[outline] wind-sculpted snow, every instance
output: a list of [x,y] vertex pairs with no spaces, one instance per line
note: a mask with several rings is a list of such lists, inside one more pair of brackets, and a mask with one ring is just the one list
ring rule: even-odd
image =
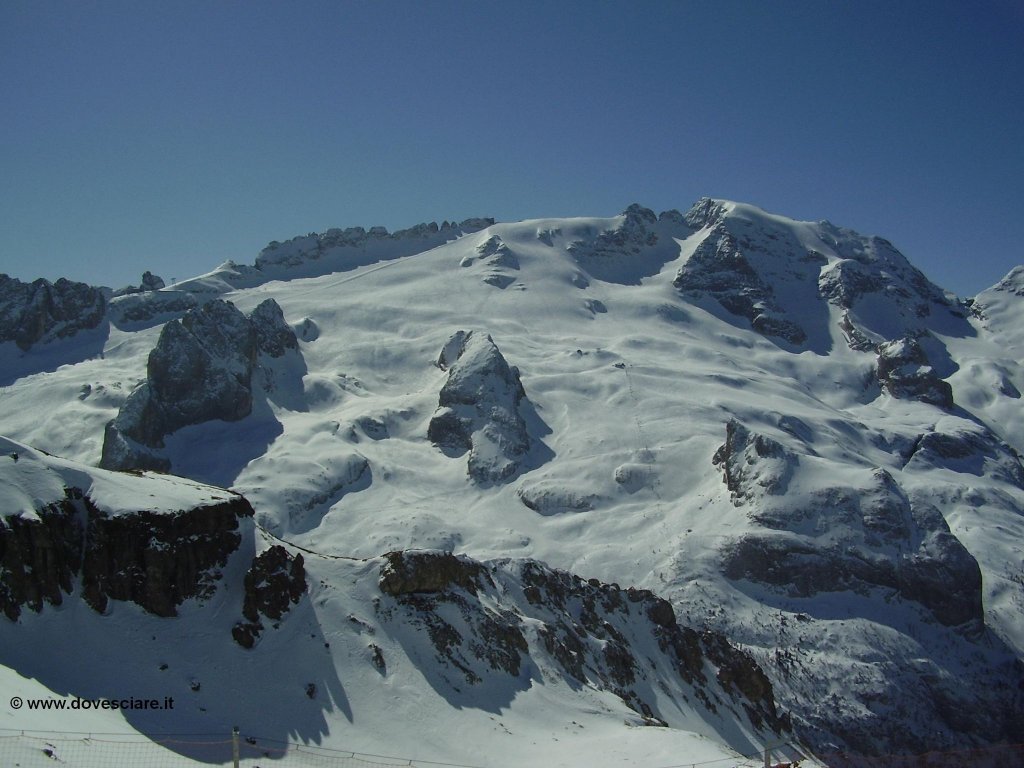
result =
[[[90,465],[121,454],[244,494],[260,527],[255,549],[286,548],[253,566],[247,613],[242,556],[205,613],[190,602],[157,631],[140,612],[101,617],[66,592],[62,611],[23,611],[18,625],[0,621],[0,659],[57,690],[73,690],[83,668],[122,672],[107,629],[141,636],[183,668],[198,656],[217,660],[198,694],[140,650],[131,669],[144,680],[175,679],[198,704],[172,721],[132,721],[153,730],[249,721],[331,746],[424,755],[442,762],[479,763],[479,744],[497,742],[509,764],[580,762],[603,766],[627,762],[669,765],[699,751],[709,760],[760,752],[764,738],[744,707],[767,690],[792,719],[796,741],[858,757],[982,748],[1018,739],[1024,728],[1023,686],[1024,392],[1024,270],[964,303],[930,284],[891,244],[822,222],[799,222],[739,203],[704,198],[684,213],[631,206],[618,216],[416,227],[395,236],[380,230],[336,230],[269,247],[253,267],[229,263],[175,286],[112,298],[109,325],[23,350],[0,344],[0,423],[17,439]],[[46,642],[69,617],[93,633],[88,649],[59,643],[60,653],[89,663],[56,665]],[[611,611],[613,581],[665,596]],[[705,629],[743,651],[731,664],[713,663]],[[237,677],[256,675],[261,690],[238,715]],[[381,552],[462,551],[474,556],[403,557],[404,571]],[[676,651],[659,647],[673,614],[680,629]],[[717,696],[723,679],[752,697]],[[708,686],[685,679],[699,660]],[[307,600],[293,572],[301,551]],[[548,561],[526,577],[513,563]],[[435,736],[465,733],[465,746]],[[67,583],[56,566],[46,584]],[[116,440],[101,451],[106,423]]]

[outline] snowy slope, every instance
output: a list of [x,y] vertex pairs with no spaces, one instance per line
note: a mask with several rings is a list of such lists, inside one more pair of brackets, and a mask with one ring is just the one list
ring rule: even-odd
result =
[[[368,558],[407,548],[455,550],[481,560],[527,556],[590,578],[650,589],[670,599],[689,624],[722,630],[761,661],[801,734],[820,750],[912,752],[1003,742],[1023,716],[1019,693],[998,690],[1024,656],[1024,520],[1019,458],[1024,447],[1019,346],[1024,309],[1017,273],[967,306],[932,285],[888,243],[825,223],[797,222],[741,204],[705,199],[684,215],[632,207],[619,217],[538,220],[443,229],[398,241],[334,231],[267,250],[254,267],[231,265],[164,291],[115,299],[102,353],[83,360],[71,338],[24,352],[11,343],[0,347],[4,367],[15,372],[0,394],[1,430],[14,439],[80,462],[99,462],[105,425],[141,380],[163,323],[199,303],[225,298],[247,314],[268,297],[280,304],[299,341],[301,364],[284,363],[243,420],[188,425],[165,439],[173,473],[243,493],[267,532],[322,555]],[[469,745],[496,738],[514,764],[543,753],[571,764],[582,740],[609,758],[645,749],[651,764],[680,762],[669,752],[698,743],[657,729],[621,729],[621,705],[590,692],[531,687],[501,707],[501,728],[486,707],[455,708],[422,683],[387,693],[376,670],[349,658],[350,642],[319,655],[296,653],[298,637],[348,632],[343,616],[365,614],[372,590],[358,586],[368,566],[309,556],[311,599],[258,647],[260,659],[273,658],[272,645],[296,660],[298,677],[344,681],[330,708],[310,702],[310,722],[290,735],[376,752],[493,765],[435,733],[466,733]],[[457,331],[486,333],[520,377],[526,398],[519,408],[533,441],[523,470],[505,482],[479,484],[467,474],[467,458],[434,446],[426,435],[448,373],[436,361]],[[983,627],[943,623],[937,601],[906,585],[907,562],[947,563],[928,554],[953,536],[980,568]],[[799,562],[797,544],[826,565],[800,588],[749,570],[726,574],[729,555],[741,542],[783,541],[783,563]],[[188,654],[202,632],[216,633],[218,685],[230,686],[232,665],[262,665],[231,645],[227,614],[218,629],[197,615],[160,628],[161,652]],[[751,485],[736,492],[714,460],[732,419],[777,448],[777,459],[749,453]],[[58,690],[97,690],[110,670],[40,672],[48,661],[22,647],[0,660]],[[44,612],[2,632],[56,632],[65,610],[101,648],[110,630],[84,607]],[[896,361],[899,381],[878,379],[877,343],[916,338],[928,361]],[[922,380],[948,382],[955,406],[949,409],[892,394]],[[907,519],[898,533],[875,535],[864,503],[872,493]],[[385,723],[396,706],[409,724],[402,741],[388,743],[379,727],[348,728],[347,723]],[[549,724],[568,707],[588,737],[557,736]],[[151,619],[128,607],[116,611],[135,637],[148,637]],[[850,566],[849,551],[872,567],[843,581],[834,572]],[[719,728],[701,756],[730,754]],[[152,651],[136,648],[131,662],[141,670],[153,662]],[[174,727],[206,727],[195,711]],[[950,714],[973,709],[992,726]],[[223,728],[233,713],[210,715]]]

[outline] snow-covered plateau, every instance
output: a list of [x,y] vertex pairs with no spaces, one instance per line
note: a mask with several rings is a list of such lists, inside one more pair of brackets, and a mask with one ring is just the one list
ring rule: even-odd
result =
[[[702,198],[686,213],[631,206],[620,216],[495,223],[491,218],[420,226],[394,233],[354,226],[270,244],[251,265],[227,264],[172,286],[147,272],[140,286],[116,291],[65,282],[0,280],[0,710],[0,734],[228,734],[238,725],[248,761],[272,741],[468,766],[762,765],[766,746],[775,760],[830,765],[1024,765],[1024,267],[971,300],[935,286],[888,242],[824,222],[799,222],[740,203]],[[174,698],[174,709],[58,710],[8,706],[7,697],[31,700]],[[90,765],[71,753],[0,738],[0,763]],[[175,766],[220,762],[183,740],[159,748]]]

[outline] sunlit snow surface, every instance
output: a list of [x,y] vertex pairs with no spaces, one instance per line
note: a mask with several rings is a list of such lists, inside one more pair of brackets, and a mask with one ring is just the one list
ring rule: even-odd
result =
[[[769,249],[755,266],[773,275],[776,304],[809,333],[804,347],[759,334],[711,300],[682,296],[672,280],[711,231],[664,219],[650,226],[658,243],[637,253],[584,255],[572,245],[623,225],[624,217],[538,220],[495,225],[426,250],[319,275],[307,263],[293,280],[280,268],[269,283],[245,274],[233,284],[215,276],[198,282],[248,312],[271,296],[297,331],[306,372],[281,368],[247,420],[188,427],[167,439],[173,472],[245,494],[266,531],[322,555],[369,558],[403,547],[451,549],[479,559],[529,557],[602,581],[649,588],[673,601],[681,620],[719,628],[767,663],[790,642],[810,673],[775,682],[779,700],[857,709],[859,703],[832,697],[841,679],[866,688],[883,687],[891,666],[919,656],[937,674],[968,675],[972,660],[958,656],[965,642],[949,628],[921,624],[917,608],[844,592],[793,601],[750,583],[732,584],[721,575],[719,547],[756,526],[731,499],[713,459],[731,417],[799,451],[804,458],[791,492],[796,495],[819,486],[860,486],[867,471],[882,466],[909,492],[931,500],[983,568],[986,622],[994,639],[1024,657],[1024,490],[983,472],[908,466],[899,448],[927,431],[986,428],[1024,452],[1021,355],[1024,299],[1009,290],[983,292],[977,314],[957,323],[937,315],[920,321],[949,352],[939,373],[951,383],[958,408],[948,413],[924,403],[892,399],[871,382],[875,356],[848,347],[839,306],[807,298],[806,270],[825,271],[844,258],[832,227],[773,217],[747,205],[725,208],[753,229],[781,230],[822,257],[822,265],[794,264]],[[277,632],[269,631],[253,653],[240,650],[229,635],[239,613],[240,594],[223,589],[208,605],[188,605],[178,620],[157,619],[123,603],[101,618],[78,600],[0,625],[5,693],[101,696],[126,691],[175,697],[180,709],[126,718],[0,711],[0,728],[227,732],[237,723],[247,732],[379,754],[485,765],[638,765],[675,765],[732,756],[752,745],[729,729],[679,720],[670,729],[637,727],[636,716],[612,695],[562,685],[533,686],[506,700],[453,707],[372,618],[377,563],[307,556],[311,594]],[[99,353],[81,361],[73,339],[23,354],[11,343],[0,348],[0,365],[13,372],[0,385],[0,431],[18,441],[82,463],[98,463],[104,426],[145,373],[146,356],[160,335],[160,324],[110,328]],[[454,331],[487,332],[520,375],[530,404],[538,465],[506,483],[480,488],[467,477],[465,457],[448,457],[425,438],[446,374],[434,362]],[[383,648],[390,665],[384,677],[366,659],[369,643]],[[899,313],[879,319],[879,334],[908,321]],[[522,503],[530,495],[551,501],[539,511]],[[495,236],[515,259],[493,257]],[[239,554],[230,565],[238,581],[247,564]],[[302,693],[309,682],[317,683],[317,699]]]

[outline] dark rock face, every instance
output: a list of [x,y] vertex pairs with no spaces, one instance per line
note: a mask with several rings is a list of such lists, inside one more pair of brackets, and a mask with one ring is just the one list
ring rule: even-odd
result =
[[583,263],[608,257],[617,258],[624,253],[638,255],[645,246],[654,246],[658,241],[658,235],[649,228],[659,220],[653,211],[638,204],[632,204],[623,213],[625,220],[619,228],[599,234],[593,241],[575,243],[569,248],[578,261]]
[[[875,342],[915,335],[925,331],[926,323],[934,321],[967,333],[965,305],[947,295],[909,262],[890,242],[878,237],[864,237],[851,230],[837,227],[828,222],[818,224],[819,238],[841,258],[821,271],[818,283],[820,295],[832,304],[844,310],[844,330],[853,349],[864,349],[863,341],[870,338]],[[884,305],[887,311],[879,314],[878,307]]]
[[95,328],[100,325],[105,316],[107,303],[104,290],[62,278],[53,283],[41,278],[29,284],[0,273],[0,342],[14,341],[21,350],[28,350],[35,344],[73,336],[80,331]]
[[230,554],[236,551],[242,542],[237,519],[252,516],[253,510],[240,495],[232,502],[185,511],[172,515],[142,512],[130,516],[106,517],[90,514],[82,573],[82,597],[89,605],[99,612],[106,610],[108,599],[131,601],[157,616],[175,616],[177,606],[187,599],[210,597]]
[[100,613],[106,610],[110,599],[134,602],[157,616],[175,616],[177,607],[186,599],[209,597],[229,556],[238,549],[241,542],[239,520],[254,514],[246,499],[237,495],[229,501],[170,514],[146,512],[110,517],[101,512],[79,488],[66,488],[66,499],[37,511],[37,520],[13,516],[0,519],[0,609],[10,620],[17,620],[23,607],[39,612],[44,602],[59,606],[79,576],[83,600]]
[[916,339],[908,337],[878,345],[877,378],[883,390],[893,397],[901,399],[914,399],[949,410],[954,406],[951,385],[939,377],[930,365],[925,351]]
[[[399,621],[421,627],[441,677],[457,691],[466,686],[502,692],[507,685],[529,686],[524,670],[553,667],[571,680],[616,694],[648,724],[663,724],[649,681],[665,663],[677,673],[680,699],[692,697],[711,712],[740,705],[754,726],[779,732],[789,730],[788,718],[777,710],[770,681],[754,660],[717,633],[680,627],[671,604],[646,590],[625,589],[554,570],[534,560],[481,563],[444,551],[393,552],[385,557],[379,581],[382,592],[396,602],[377,607],[385,621]],[[664,695],[674,695],[662,685]]]
[[285,320],[283,312],[278,304],[272,299],[266,299],[254,309],[250,315],[249,320],[255,331],[257,348],[260,354],[273,358],[280,358],[290,351],[298,351],[298,343],[295,333]]
[[134,292],[115,296],[110,302],[111,319],[117,326],[156,323],[170,318],[177,317],[199,306],[201,302],[193,293],[180,290],[163,290]]
[[878,237],[864,237],[853,231],[835,226],[828,222],[822,222],[819,226],[822,238],[842,259],[821,273],[819,288],[822,295],[835,304],[846,309],[853,309],[863,299],[871,294],[884,293],[889,301],[897,301],[919,318],[927,317],[931,313],[933,305],[949,306],[949,301],[941,290],[933,284],[917,269],[888,241]]
[[213,420],[236,421],[248,416],[252,409],[253,397],[252,376],[260,355],[278,357],[299,347],[294,333],[285,322],[279,306],[271,299],[264,301],[248,318],[228,302],[215,299],[166,324],[147,363],[147,380],[131,394],[105,432],[101,467],[120,470],[141,468],[168,471],[169,463],[159,452],[165,436],[185,426]]
[[723,548],[724,574],[731,579],[746,579],[777,587],[789,596],[805,598],[824,593],[850,591],[863,594],[873,587],[895,590],[903,599],[915,602],[928,609],[941,624],[957,627],[962,626],[974,633],[983,625],[982,585],[980,567],[956,537],[947,531],[932,531],[922,536],[921,544],[911,553],[894,559],[870,550],[830,546],[800,536],[781,534],[746,534]]
[[45,602],[54,605],[62,605],[63,595],[72,592],[72,581],[79,571],[84,538],[82,521],[79,511],[83,504],[81,492],[76,489],[66,489],[66,500],[46,506],[37,511],[38,520],[12,516],[0,518],[0,610],[12,621],[18,620],[23,606],[39,613]]
[[428,439],[453,456],[469,451],[468,473],[475,482],[482,483],[507,481],[518,472],[531,444],[525,421],[519,411],[519,404],[526,396],[516,368],[510,367],[489,335],[473,331],[459,331],[450,338],[439,356],[438,366],[448,371],[448,378],[440,392],[438,409],[428,427]]
[[245,594],[242,612],[247,621],[236,624],[232,631],[234,639],[244,648],[252,648],[264,628],[261,616],[273,622],[279,622],[293,605],[299,603],[307,588],[304,560],[300,553],[293,557],[283,546],[275,545],[255,557],[244,581]]
[[797,496],[783,494],[800,464],[797,455],[770,437],[755,433],[733,420],[727,425],[727,439],[712,459],[724,468],[724,480],[736,505],[748,506],[750,519],[768,530],[746,534],[722,547],[724,575],[733,580],[746,579],[773,586],[794,597],[810,597],[820,593],[848,590],[863,593],[877,586],[896,591],[902,598],[925,606],[941,624],[977,630],[983,625],[981,572],[977,562],[950,531],[942,515],[925,504],[912,501],[889,472],[876,467],[863,487],[825,487]]
[[449,588],[460,587],[474,594],[478,587],[483,586],[481,579],[486,577],[486,571],[479,563],[463,556],[457,556],[449,552],[419,551],[397,551],[385,554],[385,564],[381,570],[379,586],[382,592],[394,596],[421,593],[437,593]]
[[[706,295],[714,299],[730,314],[746,318],[754,330],[764,335],[778,338],[795,345],[802,345],[807,339],[807,333],[800,325],[786,317],[786,308],[780,305],[771,286],[773,273],[784,269],[789,282],[808,283],[810,272],[825,261],[820,255],[807,252],[788,231],[783,229],[761,232],[742,226],[742,220],[734,222],[726,218],[721,210],[709,201],[704,201],[686,216],[689,223],[715,222],[709,234],[703,239],[687,262],[679,270],[672,284],[684,295],[694,298]],[[761,264],[761,269],[754,268],[754,260]],[[812,269],[795,269],[802,266]]]
[[713,456],[713,463],[723,468],[725,483],[732,495],[734,502],[738,504],[754,498],[760,493],[774,495],[784,494],[798,460],[796,455],[771,438],[751,431],[733,418],[727,424],[726,441]]

